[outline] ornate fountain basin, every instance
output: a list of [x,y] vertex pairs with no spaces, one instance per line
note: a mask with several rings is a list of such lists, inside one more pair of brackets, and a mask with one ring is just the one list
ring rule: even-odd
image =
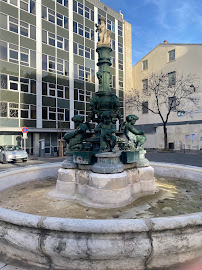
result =
[[[15,263],[19,261],[27,267],[30,265],[36,269],[70,269],[81,270],[93,269],[100,270],[108,269],[125,270],[162,269],[187,262],[202,257],[202,212],[188,215],[163,218],[138,219],[134,220],[129,219],[125,220],[104,220],[70,219],[39,216],[22,213],[2,208],[0,208],[0,259],[9,262],[13,261]],[[57,177],[58,170],[61,166],[61,163],[56,163],[29,167],[0,173],[0,191],[4,190],[16,185],[38,179],[41,181],[48,177]],[[150,163],[154,168],[157,175],[175,177],[195,181],[202,182],[202,168],[172,164],[158,163]]]

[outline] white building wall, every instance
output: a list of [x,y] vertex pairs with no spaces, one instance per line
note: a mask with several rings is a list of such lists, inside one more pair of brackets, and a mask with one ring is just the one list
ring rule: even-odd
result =
[[[177,124],[173,126],[168,125],[168,142],[174,142],[176,150],[184,147],[192,149],[197,149],[201,147],[202,140],[200,141],[202,129],[200,123],[194,125],[194,121],[198,121],[202,120],[202,67],[201,63],[202,59],[202,44],[167,44],[160,44],[152,51],[137,63],[133,68],[132,74],[133,78],[133,89],[136,89],[142,92],[142,80],[148,78],[153,73],[160,73],[161,71],[165,73],[176,71],[176,76],[184,74],[185,76],[189,74],[195,75],[198,79],[193,83],[196,88],[196,92],[195,96],[200,98],[199,108],[194,107],[192,103],[186,104],[185,111],[193,111],[191,115],[187,114],[182,117],[177,116],[177,112],[171,112],[168,123]],[[155,115],[151,112],[144,114],[140,111],[135,110],[135,108],[131,110],[127,110],[127,113],[133,113],[138,115],[139,119],[136,125],[149,124],[155,124],[157,125],[162,122],[159,115]],[[163,127],[157,127],[156,134],[150,135],[151,139],[148,139],[144,146],[151,148],[163,148]],[[175,60],[170,62],[169,61],[169,56],[168,52],[175,49]],[[142,70],[142,61],[148,60],[148,70]],[[152,102],[152,100],[145,97],[144,101]],[[166,108],[162,111],[165,117],[167,110]],[[192,138],[189,143],[187,137]],[[159,138],[156,143],[155,137]],[[182,123],[180,126],[178,122]]]

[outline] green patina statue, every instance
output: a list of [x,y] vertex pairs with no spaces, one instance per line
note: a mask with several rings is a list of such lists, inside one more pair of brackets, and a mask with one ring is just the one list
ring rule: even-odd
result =
[[121,124],[121,128],[124,129],[124,133],[127,138],[129,142],[129,146],[130,150],[141,149],[142,146],[146,140],[146,136],[144,132],[145,131],[137,130],[134,126],[136,122],[139,118],[135,115],[128,115],[126,118],[126,122],[124,122]]
[[90,124],[86,122],[85,124],[84,121],[84,117],[80,115],[75,115],[72,119],[72,120],[75,124],[75,131],[67,133],[64,135],[63,139],[69,144],[68,147],[70,151],[79,151],[83,150],[83,141],[86,137],[86,131],[89,130],[91,131]]
[[99,136],[100,138],[100,151],[103,152],[108,152],[112,151],[116,144],[116,140],[115,131],[116,131],[115,126],[112,122],[113,114],[111,111],[106,111],[102,113],[101,117],[101,121],[94,130],[96,134],[96,136]]

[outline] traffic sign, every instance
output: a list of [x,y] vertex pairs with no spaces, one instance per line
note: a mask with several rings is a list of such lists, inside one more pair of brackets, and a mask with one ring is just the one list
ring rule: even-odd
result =
[[23,127],[22,130],[23,133],[28,133],[28,128],[27,127]]

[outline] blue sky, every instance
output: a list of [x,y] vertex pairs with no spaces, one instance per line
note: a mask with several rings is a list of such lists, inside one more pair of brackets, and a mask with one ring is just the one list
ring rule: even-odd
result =
[[202,43],[202,0],[100,0],[105,4],[109,6],[118,12],[120,9],[123,14],[125,20],[132,24],[132,51],[133,65],[136,63],[156,46],[166,40],[170,43]]

